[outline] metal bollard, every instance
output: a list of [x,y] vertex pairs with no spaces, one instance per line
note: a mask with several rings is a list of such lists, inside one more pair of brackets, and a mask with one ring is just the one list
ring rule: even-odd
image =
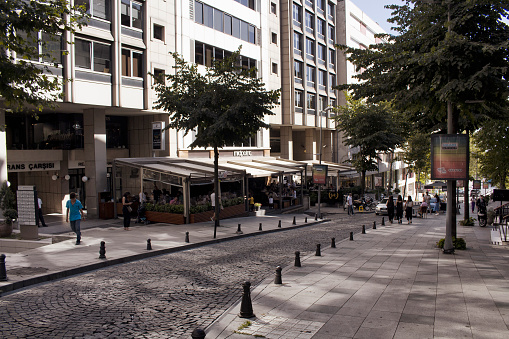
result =
[[205,339],[206,334],[204,330],[198,327],[194,329],[191,335],[191,338],[194,339]]
[[353,238],[353,232],[350,232],[350,241],[351,241],[355,240]]
[[381,225],[384,226],[385,226],[385,221],[383,216],[382,219]]
[[147,250],[152,250],[151,241],[151,239],[147,239]]
[[188,243],[190,242],[189,236],[189,232],[186,232],[185,235],[185,242]]
[[336,248],[335,238],[333,238],[335,237],[331,238],[331,248]]
[[281,275],[282,268],[279,266],[277,266],[275,275],[275,279],[274,283],[280,285],[282,284],[282,273]]
[[373,229],[376,229],[376,221],[374,221],[373,224]]
[[104,241],[101,241],[100,245],[100,249],[99,253],[100,253],[99,259],[106,259],[105,252],[106,254],[105,243]]
[[238,230],[237,228],[236,234],[243,234],[243,232],[241,230],[241,225],[239,222],[238,226]]
[[306,216],[305,218],[305,223],[309,222],[308,221],[308,218]]
[[297,250],[295,253],[295,262],[294,266],[297,267],[301,267],[300,254],[299,250],[298,252]]
[[296,218],[294,215],[292,225],[296,225]]
[[281,222],[281,220],[279,220],[278,224],[278,228],[281,228],[282,227]]
[[262,223],[259,223],[259,231],[262,231]]
[[0,281],[8,281],[7,276],[5,262],[5,258],[6,258],[5,254],[1,254],[0,257]]
[[243,285],[243,292],[240,310],[239,317],[242,318],[250,318],[255,317],[253,311],[250,293],[250,289],[251,285],[249,281],[246,281]]
[[366,234],[365,225],[362,225],[362,234]]
[[321,256],[321,244],[317,244],[316,247],[316,251],[315,256]]

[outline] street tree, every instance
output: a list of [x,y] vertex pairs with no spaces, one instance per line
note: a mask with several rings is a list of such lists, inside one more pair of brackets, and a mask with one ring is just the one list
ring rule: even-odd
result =
[[376,171],[380,153],[391,153],[399,146],[403,144],[406,132],[404,119],[393,110],[390,104],[386,102],[374,103],[367,103],[362,100],[355,100],[345,93],[347,104],[336,108],[337,112],[335,119],[337,128],[344,134],[344,144],[353,148],[358,148],[358,152],[349,161],[361,175],[361,192],[364,193],[365,189],[365,177],[367,171]]
[[506,160],[509,159],[509,122],[506,120],[502,121],[498,120],[495,120],[484,123],[482,127],[474,133],[474,143],[477,151],[474,156],[478,159],[480,172],[481,176],[487,179],[491,179],[500,189],[505,189],[509,175],[509,162]]
[[[403,5],[386,6],[393,10],[390,22],[396,25],[397,36],[385,35],[388,43],[375,44],[364,50],[340,46],[347,55],[347,59],[354,64],[359,72],[355,77],[360,80],[357,84],[343,85],[338,88],[352,90],[356,99],[365,98],[371,102],[390,100],[398,110],[407,112],[408,116],[423,131],[456,134],[464,130],[474,131],[487,119],[508,117],[509,61],[509,26],[501,20],[508,17],[509,6],[506,0],[405,0]],[[454,208],[448,208],[447,213],[446,233],[444,250],[449,253],[453,251],[452,238],[456,232],[456,214]],[[455,206],[455,181],[448,179],[448,206]]]
[[[414,172],[417,176],[417,181],[420,182],[421,174],[426,178],[431,169],[430,158],[430,133],[415,132],[407,138],[406,142],[403,146],[403,150],[402,154],[404,163],[406,163],[408,170]],[[408,177],[408,171],[405,179],[406,181]]]
[[[53,50],[54,42],[60,42],[61,38],[65,39],[65,32],[74,32],[85,24],[87,16],[84,7],[71,6],[69,0],[28,1],[22,0],[8,0],[0,2],[0,94],[4,110],[19,111],[28,106],[40,111],[45,107],[51,106],[62,97],[62,79],[51,75],[51,66],[56,63],[57,55],[61,54],[62,50]],[[36,61],[43,60],[43,63],[32,63]]]
[[195,139],[190,145],[191,148],[201,147],[213,149],[214,155],[215,225],[214,239],[216,235],[216,228],[219,224],[219,192],[218,169],[219,149],[225,145],[238,144],[261,129],[270,127],[264,122],[265,116],[275,114],[270,110],[278,104],[280,90],[266,90],[264,84],[261,79],[256,77],[257,69],[243,69],[238,61],[241,48],[223,60],[216,60],[212,67],[207,67],[204,75],[199,71],[197,65],[185,62],[183,58],[176,53],[172,53],[175,63],[175,74],[166,74],[166,84],[161,80],[155,87],[158,98],[156,102],[156,108],[168,112],[170,119],[169,128],[181,130],[186,134],[193,131],[197,133]]

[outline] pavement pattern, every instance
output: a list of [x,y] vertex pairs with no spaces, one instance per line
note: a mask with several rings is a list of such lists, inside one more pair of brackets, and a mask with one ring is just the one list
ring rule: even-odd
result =
[[348,237],[350,231],[359,232],[362,224],[371,225],[373,220],[381,220],[372,213],[349,216],[343,213],[329,215],[334,221],[282,232],[258,235],[123,264],[44,284],[37,285],[5,295],[0,298],[0,338],[71,338],[188,338],[195,327],[207,327],[234,304],[242,294],[241,284],[245,281],[251,281],[254,287],[268,276],[273,276],[276,265],[285,266],[293,264],[295,250],[301,251],[302,257],[315,252],[316,244],[321,243],[323,248],[329,245],[332,236],[339,240]]

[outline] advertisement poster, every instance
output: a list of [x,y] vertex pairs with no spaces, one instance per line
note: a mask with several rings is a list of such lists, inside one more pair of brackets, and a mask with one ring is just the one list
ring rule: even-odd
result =
[[488,189],[489,187],[489,182],[483,182],[483,189]]
[[468,176],[469,148],[469,142],[468,135],[456,134],[447,135],[436,134],[431,136],[431,179],[436,180],[455,180],[462,179],[466,180]]
[[471,188],[476,189],[481,189],[481,180],[473,180],[473,187]]
[[328,167],[327,165],[313,165],[312,176],[313,174],[313,184],[325,184],[326,182],[327,173]]
[[456,183],[456,187],[464,187],[464,181],[462,180],[458,180]]
[[374,177],[375,181],[375,187],[382,187],[382,177],[380,176],[376,176]]

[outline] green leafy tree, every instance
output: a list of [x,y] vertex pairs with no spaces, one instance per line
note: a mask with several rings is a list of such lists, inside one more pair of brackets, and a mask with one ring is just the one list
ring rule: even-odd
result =
[[501,189],[505,190],[509,174],[509,145],[509,122],[506,120],[502,121],[494,120],[486,123],[478,130],[474,134],[474,143],[478,151],[475,155],[479,162],[480,168],[480,174],[484,177],[493,181]]
[[[69,0],[28,1],[22,0],[5,0],[0,2],[0,94],[6,109],[17,111],[22,109],[26,105],[31,105],[40,111],[44,107],[50,106],[62,95],[61,91],[62,79],[51,76],[51,70],[49,66],[55,61],[54,54],[60,51],[52,51],[47,48],[47,39],[40,39],[40,32],[44,32],[51,40],[60,41],[60,36],[65,36],[66,31],[73,32],[85,24],[86,14],[82,13],[84,9],[76,6],[71,6]],[[42,58],[50,63],[35,64],[30,60],[38,60]]]
[[[403,147],[403,151],[402,155],[404,163],[408,164],[408,169],[416,174],[419,182],[422,173],[426,178],[430,171],[431,167],[430,158],[430,134],[417,132],[408,137],[407,141]],[[405,181],[408,177],[408,171],[405,179]]]
[[[219,156],[218,149],[226,145],[239,144],[260,129],[269,127],[264,121],[264,116],[275,114],[270,110],[278,104],[279,90],[271,91],[266,90],[263,82],[256,76],[256,69],[242,69],[238,62],[240,48],[225,60],[215,61],[213,67],[208,67],[204,75],[199,72],[197,65],[187,63],[176,53],[172,54],[175,61],[175,74],[166,75],[167,84],[160,83],[155,86],[158,97],[156,108],[168,112],[170,119],[169,128],[181,130],[186,134],[192,131],[196,131],[196,137],[189,147],[212,147],[214,152],[214,171],[215,215],[219,216],[220,207],[219,202],[218,162]],[[219,220],[216,216],[215,226],[219,226]],[[214,229],[214,238],[217,233]]]
[[334,118],[338,129],[344,134],[344,144],[353,148],[358,148],[358,152],[352,157],[351,163],[361,175],[361,190],[364,194],[365,186],[365,176],[367,171],[374,171],[378,169],[377,164],[379,157],[379,153],[388,153],[393,152],[395,148],[401,145],[405,139],[405,122],[403,118],[394,111],[389,103],[385,102],[375,104],[353,99],[346,93],[347,105],[337,107],[337,113]]
[[12,224],[13,220],[17,218],[16,202],[14,194],[6,182],[3,182],[0,191],[0,208],[2,209],[4,218],[6,223],[10,225]]

